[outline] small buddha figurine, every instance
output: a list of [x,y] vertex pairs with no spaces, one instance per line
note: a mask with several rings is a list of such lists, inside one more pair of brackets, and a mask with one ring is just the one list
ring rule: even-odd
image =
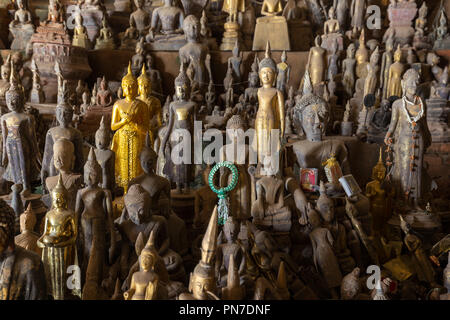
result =
[[229,15],[229,21],[233,22],[237,22],[238,20],[238,13],[242,13],[245,12],[245,0],[225,0],[222,7],[222,11],[227,12]]
[[281,139],[284,135],[284,121],[285,117],[284,112],[284,97],[282,92],[273,87],[277,69],[275,63],[271,57],[270,46],[268,41],[266,48],[265,57],[259,64],[259,75],[262,86],[257,92],[259,108],[256,115],[255,126],[258,158],[258,162],[262,164],[262,162],[266,156],[271,156],[279,150],[271,150],[272,145],[271,143],[272,129],[279,129],[278,137],[274,137],[278,140],[278,144],[275,148],[281,148]]
[[338,45],[337,41],[334,41],[331,46],[331,48],[330,52],[328,56],[327,63],[328,69],[327,73],[328,87],[330,82],[334,82],[335,78],[338,73],[339,55],[337,51],[337,47]]
[[340,31],[340,26],[339,22],[335,17],[335,7],[331,6],[328,12],[328,19],[324,24],[324,35],[335,33],[339,33]]
[[40,160],[40,155],[35,134],[35,126],[34,117],[24,112],[23,92],[17,84],[15,80],[16,72],[11,72],[11,82],[9,90],[5,94],[6,103],[10,112],[3,115],[0,119],[2,134],[2,166],[6,168],[3,178],[14,183],[23,185],[22,196],[30,195],[32,191],[31,184],[39,175],[38,163]]
[[319,85],[325,80],[326,62],[325,56],[327,51],[320,46],[320,36],[315,37],[315,46],[310,49],[308,57],[308,61],[306,66],[306,70],[308,70],[313,88],[315,88]]
[[82,115],[86,114],[86,112],[90,109],[91,105],[90,93],[86,91],[82,93],[82,104],[81,102],[79,109],[80,107],[80,114]]
[[30,97],[30,102],[33,103],[44,103],[45,99],[45,95],[41,85],[40,74],[36,63],[34,59],[32,59],[31,65],[31,69],[33,73],[32,90],[31,88]]
[[132,71],[134,76],[137,76],[142,67],[145,63],[145,55],[146,51],[145,46],[144,39],[142,36],[139,41],[136,43],[135,52],[131,59],[131,65]]
[[240,84],[242,81],[241,65],[243,60],[240,49],[239,42],[240,41],[236,41],[232,51],[232,55],[228,60],[229,66],[230,64],[232,68],[233,82],[236,84]]
[[391,34],[386,41],[385,50],[382,55],[382,62],[380,72],[380,88],[382,88],[382,99],[386,99],[388,98],[387,94],[389,74],[389,69],[393,62],[394,35],[392,34]]
[[447,21],[444,10],[441,10],[441,13],[439,19],[439,25],[437,29],[436,30],[436,40],[441,41],[445,40],[443,39],[448,35],[447,31],[448,33]]
[[154,9],[151,19],[151,26],[147,40],[148,42],[156,40],[169,40],[178,36],[183,33],[183,26],[185,15],[183,10],[178,7],[177,3],[173,0],[164,0],[164,5]]
[[319,214],[314,210],[310,210],[308,213],[308,221],[312,228],[312,230],[309,234],[313,250],[313,258],[316,268],[325,280],[332,296],[332,298],[337,299],[337,288],[341,285],[342,275],[338,261],[333,249],[335,245],[335,240],[330,230],[322,226]]
[[[78,226],[75,214],[72,210],[68,209],[68,190],[63,186],[62,175],[60,175],[58,182],[51,192],[52,204],[52,209],[46,213],[44,231],[37,243],[42,250],[42,260],[44,264],[49,291],[55,300],[63,300],[67,295],[66,291],[67,268],[72,265],[76,265],[77,258],[76,245],[76,241],[78,233]],[[79,295],[78,288],[72,289],[72,294]]]
[[125,32],[122,37],[120,49],[130,49],[134,47],[135,47],[136,43],[140,36],[140,33],[136,26],[136,24],[135,20],[130,18],[129,26],[125,31]]
[[444,99],[448,100],[450,96],[450,87],[448,82],[449,78],[449,76],[448,67],[445,67],[438,80],[438,82],[433,85],[432,85],[431,89],[430,98],[433,98]]
[[162,110],[160,101],[155,97],[151,95],[152,91],[152,84],[151,80],[146,71],[145,64],[143,64],[141,74],[138,78],[138,91],[139,95],[138,98],[146,104],[148,108],[148,112],[150,120],[149,124],[151,136],[150,135],[152,145],[153,145],[154,137],[157,133],[162,124]]
[[[84,167],[84,180],[85,188],[78,190],[76,197],[75,213],[79,219],[79,239],[81,250],[79,258],[81,263],[82,280],[84,279],[87,269],[89,259],[94,250],[93,243],[96,242],[96,254],[99,266],[99,270],[103,270],[108,260],[112,260],[113,249],[112,246],[115,245],[113,225],[112,198],[110,191],[98,186],[102,175],[102,170],[96,159],[94,150],[92,147]],[[109,243],[111,247],[106,246]]]
[[42,252],[41,248],[37,247],[37,240],[39,239],[39,235],[33,231],[34,230],[37,220],[34,212],[32,208],[31,201],[26,210],[20,216],[20,234],[15,237],[14,241],[16,245],[28,250],[32,251],[41,256]]
[[165,283],[162,282],[159,276],[155,271],[155,267],[158,259],[158,253],[154,246],[154,232],[152,231],[145,246],[142,250],[139,256],[139,264],[140,270],[132,274],[130,289],[123,293],[125,300],[154,300],[167,299],[167,288],[165,288]]
[[281,56],[281,62],[277,64],[277,73],[276,88],[285,95],[286,93],[286,87],[290,80],[290,76],[291,68],[287,62],[287,58],[286,51],[283,51],[282,55]]
[[74,33],[72,43],[73,46],[76,46],[81,47],[86,49],[90,49],[91,47],[91,43],[88,36],[86,27],[83,24],[83,18],[80,12],[75,13],[75,22]]
[[178,300],[218,300],[216,293],[217,288],[215,272],[213,263],[217,248],[218,224],[218,218],[217,205],[212,214],[201,245],[201,259],[194,269],[194,271],[190,274],[189,285],[189,293],[183,293],[179,295]]
[[90,105],[92,106],[96,106],[97,104],[97,91],[98,93],[97,83],[95,82],[93,86],[91,97]]
[[387,98],[394,96],[398,98],[402,97],[402,90],[401,81],[404,70],[405,72],[405,67],[401,60],[402,56],[402,52],[399,45],[396,50],[394,54],[394,63],[390,66],[388,75],[387,92],[386,94]]
[[240,231],[240,223],[231,216],[229,216],[224,225],[223,232],[225,236],[226,242],[218,245],[216,253],[215,272],[221,287],[225,286],[228,273],[235,271],[232,269],[228,269],[231,256],[238,266],[238,277],[242,279],[245,273],[246,267],[246,258],[245,249],[241,244],[237,242],[238,235]]
[[150,14],[146,12],[143,8],[144,4],[144,0],[136,0],[134,1],[136,8],[136,9],[130,16],[130,26],[133,24],[137,30],[140,36],[145,36],[146,32],[147,33],[151,23],[151,19]]
[[210,56],[208,47],[204,43],[200,41],[200,28],[199,21],[193,14],[184,19],[183,26],[184,33],[187,41],[187,44],[182,47],[179,51],[179,58],[182,63],[187,65],[191,64],[194,71],[194,79],[197,83],[201,92],[203,92],[210,80],[212,80],[212,75],[210,69]]
[[45,186],[48,191],[50,191],[55,187],[60,175],[65,188],[70,192],[67,199],[68,209],[75,210],[75,197],[77,190],[81,187],[82,179],[81,174],[72,172],[74,160],[74,144],[69,140],[65,138],[60,138],[53,144],[53,160],[55,168],[59,173],[59,175],[52,176],[45,179]]
[[15,245],[14,241],[15,227],[15,216],[13,211],[4,200],[0,200],[0,272],[0,301],[5,300],[42,300],[47,299],[46,281],[44,269],[40,256],[33,252],[25,249],[19,245]]
[[100,106],[101,107],[107,107],[113,104],[113,95],[111,91],[108,87],[108,83],[106,79],[104,75],[100,83],[100,87],[97,92],[96,101],[96,105]]
[[400,226],[403,232],[405,233],[404,242],[405,245],[411,254],[417,274],[419,280],[428,282],[431,285],[435,285],[435,272],[428,257],[423,248],[422,242],[418,236],[411,232],[411,227],[409,223],[404,219],[402,215],[399,215],[400,219]]
[[128,184],[131,179],[142,173],[142,169],[137,159],[137,157],[141,150],[145,141],[145,137],[149,131],[150,118],[147,105],[137,98],[138,94],[138,83],[131,71],[131,62],[128,67],[128,73],[122,80],[121,86],[126,99],[121,99],[115,102],[113,107],[111,123],[111,129],[115,131],[111,148],[115,153],[115,167],[116,183],[119,187],[123,187],[125,192],[127,192]]
[[67,103],[64,101],[56,106],[56,118],[59,125],[48,130],[46,136],[41,173],[41,180],[44,185],[45,179],[50,176],[55,176],[57,173],[54,163],[54,145],[57,140],[63,138],[67,139],[73,144],[74,150],[74,157],[73,168],[70,169],[75,173],[81,173],[84,163],[82,147],[83,145],[82,135],[79,130],[71,126],[73,115],[73,108]]
[[365,39],[365,30],[364,28],[361,32],[359,39],[359,46],[355,53],[356,62],[356,75],[358,79],[365,78],[365,77],[367,73],[367,66],[369,58],[369,51],[366,46]]
[[115,181],[114,175],[115,169],[115,153],[110,149],[111,137],[111,133],[110,129],[106,125],[104,117],[102,116],[100,123],[99,129],[95,132],[95,146],[96,144],[95,155],[97,160],[102,170],[102,175],[101,184],[102,188],[108,190],[112,193],[114,191]]
[[14,18],[9,24],[9,29],[14,39],[11,45],[11,50],[24,50],[34,32],[34,27],[31,12],[27,9],[25,0],[19,0],[16,2],[18,7],[14,14]]
[[[190,82],[184,68],[184,64],[181,64],[181,68],[180,73],[175,80],[175,92],[177,99],[170,104],[169,109],[169,124],[165,135],[160,146],[159,154],[165,154],[165,149],[168,142],[171,150],[179,143],[180,135],[176,140],[172,138],[169,142],[169,137],[178,129],[186,129],[191,133],[191,137],[193,132],[197,106],[196,103],[190,100],[191,91]],[[189,192],[189,184],[192,179],[192,159],[193,155],[191,153],[191,159],[186,159],[185,163],[174,164],[172,157],[167,160],[164,171],[170,178],[170,180],[176,183],[177,193]],[[188,156],[183,154],[183,160]],[[191,144],[193,143],[191,138]]]
[[100,30],[99,35],[96,40],[95,46],[95,50],[104,49],[108,49],[112,50],[115,49],[115,45],[112,31],[107,24],[106,17],[106,15],[104,15],[102,21],[102,27]]
[[4,62],[1,67],[1,71],[0,90],[0,97],[4,99],[5,98],[5,94],[8,90],[10,85],[11,67],[11,54],[9,54]]
[[375,51],[371,55],[369,64],[367,66],[367,75],[365,79],[364,86],[364,95],[362,96],[366,97],[369,94],[374,95],[377,88],[379,66],[378,65],[380,56],[379,53],[378,46]]
[[364,29],[365,22],[366,4],[366,0],[353,0],[351,1],[350,12],[350,16],[352,17],[351,22],[351,26],[355,28],[359,31],[359,30]]
[[161,104],[163,101],[163,96],[164,98],[162,83],[162,79],[160,71],[156,68],[154,64],[154,60],[151,54],[147,52],[146,59],[146,65],[147,73],[149,74],[152,85],[152,94],[157,96],[158,97],[159,97]]
[[227,282],[226,287],[222,287],[222,300],[243,300],[245,297],[245,288],[240,282],[239,272],[235,265],[234,258],[233,254],[229,254],[229,261],[227,271],[228,269],[227,278]]

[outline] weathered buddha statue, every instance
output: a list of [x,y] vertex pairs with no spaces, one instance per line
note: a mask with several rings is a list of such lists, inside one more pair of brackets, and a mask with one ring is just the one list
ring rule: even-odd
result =
[[7,181],[11,181],[15,184],[22,184],[23,188],[21,194],[25,196],[32,194],[31,183],[39,178],[39,171],[40,153],[37,144],[37,139],[35,135],[35,118],[24,111],[24,101],[23,92],[17,84],[14,78],[17,73],[11,72],[11,82],[10,87],[5,96],[7,106],[10,112],[3,115],[0,119],[2,135],[2,167],[7,168],[2,177]]
[[328,13],[328,18],[325,22],[323,27],[324,29],[324,33],[322,36],[322,47],[326,49],[329,53],[331,50],[333,45],[336,45],[337,49],[339,52],[344,49],[343,38],[341,31],[341,27],[339,22],[336,18],[335,13],[335,6],[330,6]]
[[157,96],[161,103],[163,103],[164,95],[165,97],[162,85],[162,79],[160,71],[155,67],[153,56],[149,53],[147,53],[146,58],[146,65],[147,73],[149,74],[152,85],[152,94]]
[[448,67],[445,67],[444,69],[439,77],[437,82],[432,82],[432,84],[430,92],[430,98],[433,99],[441,99],[448,100],[450,96],[449,76]]
[[232,55],[229,59],[228,57],[228,62],[231,66],[232,68],[233,82],[238,85],[235,87],[237,88],[239,87],[241,82],[242,82],[242,76],[241,67],[243,59],[241,54],[241,50],[240,45],[238,41],[236,41],[232,51]]
[[149,27],[150,29],[151,19],[150,14],[143,9],[144,4],[144,0],[134,0],[135,6],[136,6],[136,10],[130,15],[130,25],[132,24],[132,20],[139,34],[140,37],[145,36],[148,31]]
[[145,246],[142,250],[139,256],[139,271],[133,273],[131,281],[130,288],[124,294],[125,300],[153,300],[168,299],[166,285],[155,271],[158,259],[160,259],[157,251],[154,246],[154,232],[152,231]]
[[146,135],[149,131],[150,119],[148,109],[146,104],[137,98],[138,94],[138,83],[131,71],[131,62],[128,67],[128,73],[122,80],[121,88],[122,87],[125,98],[115,102],[113,107],[111,123],[111,129],[115,131],[111,148],[115,153],[115,174],[117,186],[124,188],[124,192],[127,192],[128,185],[130,180],[142,173],[142,169],[137,158],[144,144]]
[[81,173],[84,164],[83,153],[83,141],[81,132],[77,129],[72,127],[73,109],[69,104],[64,101],[56,106],[56,119],[59,125],[48,130],[46,136],[41,173],[41,180],[44,185],[47,177],[57,175],[57,171],[54,164],[54,145],[57,140],[64,138],[73,143],[73,151],[74,157],[72,169],[74,173]]
[[355,83],[355,69],[356,65],[355,52],[355,46],[352,42],[347,48],[347,54],[346,58],[342,62],[342,70],[343,76],[342,83],[344,87],[345,91],[350,98],[353,94]]
[[386,97],[389,98],[393,96],[398,98],[402,97],[402,90],[401,81],[403,74],[405,70],[405,65],[401,61],[402,56],[402,52],[400,46],[398,46],[394,54],[394,61],[389,68],[388,76],[387,80]]
[[10,85],[11,67],[11,54],[9,54],[4,62],[1,67],[0,91],[0,98],[5,98],[5,94],[8,90]]
[[86,27],[83,24],[83,18],[80,12],[79,12],[75,14],[75,24],[73,37],[72,41],[72,45],[75,46],[82,47],[86,49],[90,49],[91,47],[91,43],[88,36]]
[[20,216],[20,234],[14,237],[14,241],[16,245],[28,250],[34,252],[40,256],[41,256],[42,252],[41,248],[37,247],[37,240],[39,239],[39,235],[33,231],[37,222],[36,216],[32,208],[31,201],[26,210]]
[[158,175],[167,178],[169,177],[164,173],[164,168],[167,162],[166,159],[170,158],[170,149],[168,144],[166,144],[166,148],[162,149],[161,150],[160,146],[168,129],[169,117],[169,107],[172,101],[172,98],[169,94],[166,99],[165,103],[162,109],[162,126],[158,131],[157,135],[155,138],[153,149],[158,153],[158,158],[156,170]]
[[431,137],[426,118],[426,107],[423,101],[417,94],[417,89],[420,79],[419,73],[414,69],[409,69],[404,73],[401,83],[403,93],[402,98],[395,101],[392,106],[392,114],[389,129],[384,139],[385,143],[392,146],[394,151],[393,166],[391,174],[391,180],[397,191],[396,199],[403,198],[407,203],[412,202],[413,207],[417,208],[423,196],[428,189],[425,182],[426,171],[423,167],[423,160],[424,154],[431,143]]
[[365,79],[364,86],[364,92],[363,96],[365,97],[369,94],[374,95],[376,90],[378,87],[379,67],[378,65],[380,56],[378,47],[377,47],[370,57],[370,61],[368,65],[367,66],[367,75]]
[[28,11],[25,0],[19,0],[16,2],[18,7],[14,14],[14,18],[9,24],[9,29],[14,39],[11,45],[11,50],[23,50],[26,48],[29,41],[34,32],[34,27],[31,13]]
[[[53,144],[53,160],[56,172],[60,172],[57,175],[45,178],[45,186],[48,191],[51,191],[56,186],[60,175],[65,188],[70,192],[67,199],[68,208],[75,210],[75,196],[77,191],[81,186],[82,182],[82,178],[81,174],[73,172],[74,154],[74,144],[69,140],[65,138],[60,138]],[[46,196],[43,200],[45,201]]]
[[170,247],[182,256],[186,254],[188,250],[188,246],[186,228],[184,221],[176,215],[170,207],[171,195],[171,186],[169,180],[161,176],[156,173],[156,168],[158,157],[156,153],[151,146],[149,136],[147,136],[145,145],[142,150],[139,156],[141,166],[144,172],[140,176],[136,177],[130,181],[130,185],[137,184],[141,185],[151,197],[151,210],[153,214],[162,216],[166,218],[168,223],[168,228],[170,240]]
[[394,38],[392,34],[386,41],[385,48],[385,50],[382,55],[382,62],[380,72],[380,88],[382,88],[382,99],[386,99],[388,98],[387,94],[389,74],[389,69],[393,62],[393,58]]
[[318,87],[325,79],[326,71],[327,67],[326,54],[326,50],[320,46],[320,36],[316,36],[315,41],[315,46],[311,47],[308,57],[308,61],[306,65],[306,69],[309,73],[310,78],[312,86],[316,91]]
[[0,300],[42,300],[47,299],[46,281],[45,277],[44,268],[39,255],[20,246],[14,244],[15,222],[15,215],[13,211],[4,200],[0,200],[0,294]]
[[246,259],[245,248],[239,243],[237,241],[240,230],[240,222],[231,216],[229,216],[224,225],[223,230],[226,242],[218,245],[216,253],[215,266],[215,271],[220,287],[225,287],[228,273],[235,271],[229,269],[230,257],[232,257],[234,262],[238,265],[238,277],[243,280],[246,270]]
[[33,75],[32,82],[32,86],[30,94],[30,102],[33,103],[44,103],[45,101],[45,96],[44,92],[42,88],[40,77],[40,73],[37,67],[36,63],[34,59],[33,58],[31,64],[31,68]]
[[284,202],[285,185],[284,180],[277,176],[276,176],[278,169],[276,164],[273,162],[278,160],[266,156],[264,160],[264,166],[261,170],[262,177],[256,181],[256,201],[252,203],[251,210],[251,214],[253,218],[253,224],[260,228],[274,232],[289,232],[292,224],[291,219],[291,209]]
[[[285,118],[284,109],[284,94],[272,86],[276,77],[276,65],[271,57],[270,46],[269,42],[267,42],[265,57],[259,64],[259,75],[262,86],[257,92],[258,100],[258,109],[255,120],[256,142],[256,149],[258,157],[258,163],[262,164],[265,157],[277,154],[281,147],[281,140],[284,135],[284,122]],[[275,150],[271,147],[275,144]],[[271,142],[274,138],[275,143]]]
[[145,63],[145,56],[146,52],[144,39],[142,36],[136,44],[135,49],[135,54],[132,56],[131,61],[131,67],[133,75],[136,76],[138,75],[142,68]]
[[308,213],[308,221],[312,228],[312,230],[309,235],[313,251],[313,259],[315,267],[325,280],[330,291],[332,298],[337,299],[337,288],[341,285],[342,275],[338,261],[334,250],[336,243],[335,239],[329,229],[322,226],[321,219],[317,211],[312,209]]
[[352,0],[351,3],[350,10],[351,22],[351,26],[357,29],[358,30],[364,30],[365,20],[366,4],[366,0]]
[[79,105],[79,110],[81,115],[85,115],[90,108],[91,106],[91,101],[90,92],[85,92],[87,91],[83,92],[80,106]]
[[400,226],[405,235],[403,240],[406,247],[411,254],[411,258],[412,258],[417,276],[420,281],[424,281],[428,283],[432,286],[436,284],[435,277],[436,272],[434,270],[430,260],[423,247],[422,240],[415,234],[412,231],[411,225],[407,222],[405,220],[402,215],[399,215],[400,219]]
[[259,69],[258,64],[257,57],[255,54],[255,59],[251,67],[251,71],[248,76],[248,87],[245,89],[244,94],[244,98],[245,102],[255,107],[255,110],[258,102],[258,91],[260,79],[259,80],[258,67]]
[[[113,225],[113,217],[112,196],[109,190],[104,189],[99,185],[102,175],[101,168],[96,159],[94,150],[92,147],[84,167],[84,183],[86,187],[77,191],[76,200],[75,212],[79,220],[79,236],[78,238],[81,251],[79,256],[83,281],[85,279],[89,258],[92,254],[96,254],[98,261],[98,269],[103,276],[103,270],[112,258],[113,250],[112,246],[115,245]],[[94,242],[96,242],[95,253],[93,253],[94,247]]]
[[106,20],[106,15],[104,15],[102,21],[102,28],[100,29],[99,34],[96,40],[95,46],[95,50],[104,49],[108,49],[112,50],[115,49],[115,45],[112,31],[109,27]]
[[59,24],[63,24],[65,17],[65,11],[64,7],[61,3],[60,0],[49,0],[48,10],[48,14],[47,19],[44,23],[46,24],[53,23]]
[[281,62],[277,64],[277,73],[276,88],[285,95],[286,95],[287,91],[287,86],[290,80],[290,76],[291,68],[287,62],[287,58],[286,51],[283,51],[282,55],[281,56]]
[[189,293],[183,293],[179,295],[178,300],[219,300],[216,294],[217,288],[217,280],[215,275],[214,260],[217,248],[218,226],[218,218],[217,205],[212,214],[201,245],[201,259],[194,269],[194,271],[190,274],[189,285]]
[[[51,190],[52,205],[52,209],[45,214],[45,223],[43,235],[38,240],[38,247],[43,248],[42,259],[44,265],[49,293],[56,300],[62,300],[68,296],[69,291],[66,285],[67,274],[66,271],[69,266],[77,264],[76,240],[78,235],[78,226],[75,213],[73,210],[68,209],[68,191],[64,186],[62,179],[62,175],[60,175],[57,185]],[[71,293],[76,296],[81,294],[77,288],[73,288]]]
[[208,48],[200,39],[200,26],[199,21],[193,14],[184,19],[183,26],[184,33],[187,41],[187,44],[182,47],[179,51],[180,63],[187,65],[192,64],[194,72],[194,79],[199,86],[199,90],[202,92],[206,89],[207,85],[212,78],[212,75],[210,69],[210,57]]
[[106,80],[105,75],[100,82],[100,87],[97,92],[96,101],[96,105],[102,107],[107,107],[113,104],[114,98],[113,99],[113,94],[109,88],[108,87],[108,83]]
[[137,29],[135,20],[130,18],[129,26],[125,31],[125,32],[122,36],[120,49],[127,49],[131,50],[135,47],[137,42],[141,35],[140,34],[139,30]]
[[[196,118],[196,113],[197,105],[190,100],[191,90],[190,81],[185,72],[184,65],[182,63],[180,73],[175,80],[175,92],[177,99],[170,104],[169,109],[169,122],[166,133],[160,146],[159,154],[165,154],[165,149],[168,142],[172,151],[183,137],[175,133],[180,129],[184,129],[189,131],[193,137],[194,122]],[[177,187],[177,193],[189,192],[189,184],[192,180],[193,162],[193,155],[191,152],[191,159],[187,158],[190,155],[182,153],[176,161],[184,159],[183,163],[175,164],[172,158],[166,160],[166,164],[163,172],[170,177],[170,181],[175,182]],[[189,143],[193,144],[193,138]]]
[[218,199],[216,193],[212,191],[209,185],[209,174],[212,168],[211,166],[207,166],[203,172],[202,171],[202,176],[204,185],[201,187],[195,190],[194,210],[195,214],[194,213],[193,227],[198,230],[202,232],[206,229],[212,213],[217,203]]
[[160,100],[152,95],[152,83],[150,78],[147,73],[146,69],[145,64],[143,64],[141,74],[138,78],[138,91],[139,95],[138,98],[146,104],[148,108],[148,112],[150,120],[149,124],[151,136],[150,135],[152,145],[159,128],[162,126],[162,110]]
[[112,192],[114,191],[115,181],[115,153],[110,149],[111,137],[111,133],[110,129],[106,125],[104,118],[102,116],[100,123],[99,129],[95,132],[95,143],[96,147],[95,152],[96,158],[101,168],[102,172],[101,187]]
[[90,98],[90,106],[96,106],[97,102],[96,99],[97,101],[97,95],[98,91],[97,82],[95,82],[93,86],[92,92]]
[[[180,40],[180,35],[184,34],[183,33],[184,11],[178,6],[176,1],[172,0],[164,0],[164,5],[155,9],[152,14],[151,23],[151,27],[148,35],[146,38],[147,42],[154,41],[163,41]],[[183,39],[182,35],[181,39]]]
[[356,63],[356,75],[358,79],[360,79],[365,78],[365,77],[367,73],[367,66],[369,58],[369,53],[370,53],[366,46],[365,39],[365,30],[364,28],[361,32],[359,39],[359,46],[355,53]]

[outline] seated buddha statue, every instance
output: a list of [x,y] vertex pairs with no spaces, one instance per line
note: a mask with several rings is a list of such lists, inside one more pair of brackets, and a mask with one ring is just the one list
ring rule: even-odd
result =
[[14,14],[14,18],[9,25],[9,29],[14,39],[11,45],[11,50],[25,50],[26,47],[30,39],[34,32],[34,26],[32,20],[31,12],[27,10],[26,5],[23,0],[16,1],[18,8]]
[[149,33],[146,38],[147,42],[158,41],[167,41],[183,39],[183,31],[184,11],[178,7],[176,1],[172,0],[164,0],[164,5],[155,9],[152,14],[151,27]]
[[102,20],[102,27],[99,32],[99,35],[96,40],[95,46],[95,50],[104,49],[115,49],[115,45],[113,35],[111,30],[107,24],[106,17],[105,15]]

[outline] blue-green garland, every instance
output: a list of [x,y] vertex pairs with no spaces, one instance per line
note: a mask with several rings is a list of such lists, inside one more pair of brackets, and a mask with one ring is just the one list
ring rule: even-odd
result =
[[[228,193],[233,190],[236,186],[238,181],[238,170],[236,166],[232,163],[228,161],[224,161],[216,164],[212,169],[209,174],[208,181],[211,190],[217,194],[219,199],[218,204],[218,224],[223,225],[228,218],[230,211],[229,201],[228,197]],[[222,167],[228,168],[231,171],[232,175],[231,183],[227,186],[223,188],[217,189],[214,184],[213,180],[215,173]]]

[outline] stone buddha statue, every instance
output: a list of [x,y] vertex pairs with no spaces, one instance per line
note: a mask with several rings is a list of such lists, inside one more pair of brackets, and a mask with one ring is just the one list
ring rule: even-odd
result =
[[0,74],[1,72],[0,87],[0,98],[4,99],[5,98],[5,94],[8,90],[10,85],[11,67],[11,54],[9,54],[4,62],[1,67]]
[[26,4],[26,0],[19,0],[16,1],[18,8],[14,14],[14,18],[9,25],[9,29],[14,39],[11,45],[11,50],[25,50],[30,39],[34,32],[34,27],[31,14],[28,10]]
[[125,98],[115,102],[113,107],[111,123],[111,129],[115,131],[111,148],[115,153],[115,167],[116,183],[119,187],[123,187],[126,194],[128,186],[130,180],[142,173],[142,169],[137,158],[144,144],[146,135],[150,130],[150,118],[147,105],[142,101],[137,99],[138,93],[138,83],[131,71],[131,62],[128,67],[128,73],[122,80],[122,87]]
[[151,145],[153,145],[154,138],[157,134],[158,130],[162,125],[162,110],[160,100],[152,95],[152,83],[150,78],[146,70],[145,64],[143,64],[141,74],[138,78],[138,90],[139,94],[138,98],[146,104],[148,108],[148,112],[150,120],[149,127],[150,125],[151,141]]
[[[278,143],[275,148],[281,148],[281,140],[284,135],[284,122],[285,118],[284,111],[284,96],[282,92],[273,87],[276,76],[276,72],[277,68],[275,63],[271,57],[270,47],[270,43],[267,42],[265,57],[259,64],[259,75],[262,86],[257,92],[258,100],[258,109],[255,120],[256,142],[256,148],[258,156],[258,161],[261,165],[266,156],[274,156],[280,149],[272,150],[271,140],[275,138]],[[277,135],[272,138],[273,133]],[[280,130],[278,132],[271,130]]]
[[22,196],[30,195],[32,191],[31,183],[39,178],[39,170],[40,154],[35,133],[35,122],[34,117],[24,112],[24,101],[23,92],[15,81],[16,72],[11,72],[11,81],[9,90],[5,93],[6,103],[10,112],[3,115],[0,119],[2,134],[2,166],[7,168],[2,177],[6,180],[14,183],[23,185]]
[[144,4],[144,0],[134,0],[135,6],[136,6],[136,10],[130,15],[130,25],[134,25],[138,32],[140,37],[145,36],[146,32],[147,33],[151,23],[151,19],[150,14],[143,9]]
[[151,22],[151,27],[148,35],[145,39],[149,42],[156,41],[166,41],[183,40],[183,35],[184,11],[177,5],[176,1],[172,0],[164,0],[164,5],[155,9],[153,12]]
[[108,83],[104,75],[100,83],[100,87],[97,92],[96,101],[96,105],[102,107],[107,107],[113,104],[114,98],[113,99],[113,94],[109,88],[108,87]]
[[112,50],[115,49],[115,45],[112,31],[107,24],[106,17],[107,16],[103,16],[102,23],[102,27],[96,40],[95,46],[95,50],[104,49],[108,49]]
[[[55,300],[63,300],[69,294],[66,284],[67,275],[66,271],[68,266],[76,265],[77,258],[76,245],[76,241],[78,233],[78,226],[75,214],[73,210],[68,209],[68,191],[64,186],[62,179],[62,175],[60,175],[57,185],[51,190],[52,205],[52,209],[45,214],[45,223],[43,235],[38,240],[38,245],[43,251],[42,255],[49,291]],[[73,288],[71,293],[75,295],[81,295],[77,288]]]
[[46,281],[44,269],[42,262],[39,255],[20,246],[14,244],[15,220],[15,215],[13,211],[4,200],[0,200],[0,290],[0,300],[40,300],[47,299]]
[[341,27],[339,22],[335,16],[335,6],[330,6],[328,13],[328,20],[324,24],[324,33],[322,36],[322,47],[326,49],[330,52],[333,44],[337,42],[337,47],[339,51],[344,50],[343,41],[343,37],[341,33]]
[[110,128],[106,125],[104,117],[102,116],[100,123],[99,129],[95,132],[95,142],[96,148],[95,150],[96,158],[102,170],[102,188],[109,190],[111,193],[114,191],[115,181],[115,153],[110,149],[111,137],[111,133]]

